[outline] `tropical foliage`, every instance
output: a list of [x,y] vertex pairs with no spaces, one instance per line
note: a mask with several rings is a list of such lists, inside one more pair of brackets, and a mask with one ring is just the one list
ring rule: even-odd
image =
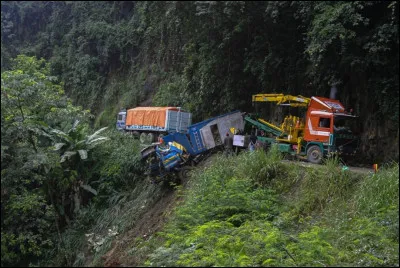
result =
[[[52,238],[52,234],[60,233],[60,228],[73,217],[73,211],[79,210],[79,204],[82,196],[77,193],[77,184],[87,190],[95,192],[87,183],[88,177],[83,171],[85,164],[81,163],[63,163],[66,156],[72,156],[72,149],[79,150],[82,160],[88,160],[89,156],[86,150],[76,148],[70,148],[61,155],[54,150],[54,133],[61,135],[62,131],[52,129],[71,127],[74,120],[89,121],[88,112],[73,106],[70,100],[66,98],[61,84],[57,83],[57,78],[49,75],[49,66],[43,59],[38,60],[34,57],[18,56],[13,62],[13,70],[2,72],[1,79],[2,87],[1,138],[2,200],[2,256],[2,264],[25,263],[35,257],[42,257],[45,249],[54,247],[55,242]],[[85,140],[76,142],[89,148],[106,138],[97,137],[99,130]],[[55,149],[62,149],[61,143],[57,143]],[[70,191],[75,191],[76,195],[71,198]],[[62,136],[73,141],[69,136]]]
[[[359,116],[364,158],[376,162],[398,159],[399,85],[399,68],[398,1],[355,1],[351,2],[335,1],[225,1],[103,2],[99,3],[87,1],[75,2],[68,1],[52,2],[2,2],[2,69],[9,68],[11,58],[21,53],[46,58],[51,64],[52,73],[60,77],[69,96],[78,104],[90,109],[97,116],[96,127],[102,127],[113,124],[118,109],[140,105],[177,105],[192,111],[195,121],[236,109],[251,112],[251,94],[266,92],[274,92],[307,96],[319,95],[329,97],[332,86],[337,89],[336,97]],[[271,117],[272,111],[265,110],[264,116]]]
[[[172,188],[168,185],[151,185],[144,179],[138,140],[113,130],[118,109],[142,105],[180,106],[193,113],[193,123],[235,109],[251,112],[251,95],[261,92],[329,96],[333,87],[337,89],[337,98],[359,115],[363,157],[355,160],[371,163],[398,162],[399,120],[399,5],[397,1],[137,1],[1,1],[1,266],[49,265],[64,266],[103,265],[102,257],[111,247],[116,236],[134,226],[146,210]],[[220,156],[210,169],[197,171],[187,193],[162,234],[148,241],[131,241],[129,252],[141,257],[139,265],[203,266],[389,266],[398,265],[398,164],[385,166],[379,173],[359,176],[341,171],[336,159],[319,169],[292,168],[280,162],[281,157],[274,148],[269,154],[257,152],[227,159]],[[263,116],[281,122],[281,110],[264,106]]]

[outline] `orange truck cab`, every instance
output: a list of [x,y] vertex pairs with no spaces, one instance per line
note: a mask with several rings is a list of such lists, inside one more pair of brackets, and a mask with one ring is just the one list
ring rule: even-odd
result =
[[358,146],[358,139],[354,132],[354,120],[355,116],[345,111],[344,106],[337,100],[321,97],[312,97],[308,107],[305,119],[304,129],[303,144],[304,152],[307,156],[308,161],[315,163],[320,163],[323,157],[330,153],[338,153],[342,155],[346,155],[355,154]]

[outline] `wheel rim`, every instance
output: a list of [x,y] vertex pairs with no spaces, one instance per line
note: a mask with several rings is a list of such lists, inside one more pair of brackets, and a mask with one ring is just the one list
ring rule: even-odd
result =
[[321,161],[322,157],[321,151],[320,151],[319,147],[314,146],[312,147],[311,147],[308,153],[308,160],[311,162],[315,163],[319,163]]
[[320,158],[320,154],[318,150],[314,149],[311,153],[311,158],[314,160],[318,160]]

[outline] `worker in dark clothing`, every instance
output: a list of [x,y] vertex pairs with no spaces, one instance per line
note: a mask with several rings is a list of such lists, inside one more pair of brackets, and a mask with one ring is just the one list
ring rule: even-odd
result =
[[230,133],[226,133],[226,136],[224,140],[224,146],[225,150],[224,153],[227,157],[228,156],[233,154],[233,138],[228,134]]
[[252,151],[256,150],[255,149],[255,147],[257,140],[257,129],[253,126],[250,136],[249,150]]

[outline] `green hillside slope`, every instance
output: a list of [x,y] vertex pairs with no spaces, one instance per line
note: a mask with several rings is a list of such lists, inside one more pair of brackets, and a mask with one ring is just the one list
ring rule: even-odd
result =
[[[397,266],[399,261],[399,175],[398,164],[381,168],[378,173],[361,174],[343,170],[335,159],[330,160],[322,166],[304,167],[292,163],[282,162],[279,152],[273,149],[269,152],[257,151],[253,153],[245,152],[237,156],[227,158],[222,155],[215,155],[208,164],[195,170],[186,185],[177,187],[175,202],[171,207],[171,195],[158,210],[158,214],[152,211],[152,217],[144,217],[145,223],[116,239],[101,263],[110,266],[118,265],[168,267],[184,266],[188,267],[199,266],[355,266]],[[150,227],[157,224],[157,228]]]
[[199,170],[193,176],[190,189],[185,193],[184,202],[177,207],[167,226],[160,235],[162,239],[151,253],[145,264],[152,266],[321,266],[397,266],[399,261],[398,213],[399,203],[399,180],[398,165],[384,168],[377,174],[360,175],[344,171],[332,160],[322,167],[305,169],[292,164],[281,163],[277,152],[271,151],[267,154],[261,151],[227,159],[220,156],[207,170]]

